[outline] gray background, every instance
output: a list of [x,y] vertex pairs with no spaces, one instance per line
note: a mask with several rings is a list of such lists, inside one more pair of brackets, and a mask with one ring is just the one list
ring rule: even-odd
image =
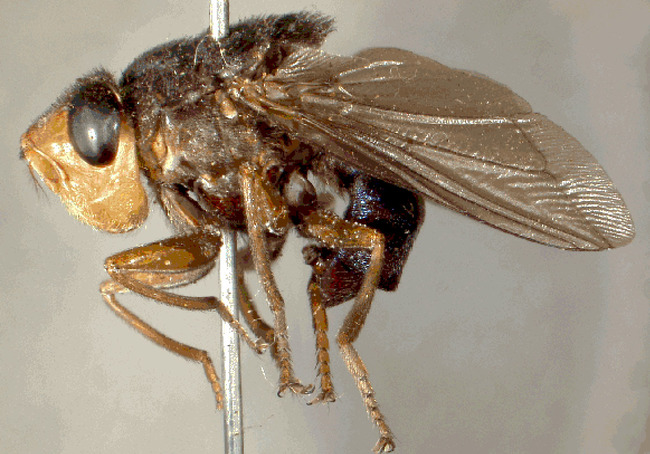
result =
[[[637,240],[623,249],[600,253],[569,253],[520,240],[429,204],[428,216],[397,293],[380,293],[357,346],[368,366],[382,408],[398,439],[400,453],[578,453],[637,453],[644,439],[649,402],[648,324],[650,304],[648,216],[650,158],[648,153],[650,37],[650,4],[645,0],[613,2],[569,1],[400,1],[344,1],[338,0],[261,2],[234,0],[231,7],[233,21],[252,15],[301,9],[320,10],[337,18],[338,29],[325,46],[329,51],[348,55],[364,47],[389,45],[409,49],[452,66],[476,70],[505,83],[578,138],[603,164],[627,201],[637,225]],[[103,258],[120,250],[168,236],[171,232],[155,206],[144,229],[118,237],[96,232],[71,218],[53,194],[38,194],[23,163],[17,159],[19,135],[74,79],[100,64],[117,73],[142,51],[170,39],[199,32],[207,26],[207,1],[110,1],[88,0],[81,2],[3,2],[0,23],[0,148],[3,157],[0,178],[0,453],[222,453],[222,423],[201,367],[184,361],[150,343],[112,314],[98,295],[98,283],[104,279]],[[353,382],[333,351],[334,380],[340,400],[328,406],[307,407],[302,399],[275,396],[277,374],[270,360],[243,349],[246,453],[369,453],[378,435],[367,419]],[[296,239],[278,267],[289,310],[290,333],[299,377],[314,380],[314,352],[305,287],[308,271],[299,257],[302,243]],[[218,317],[214,314],[189,314],[131,296],[121,298],[128,307],[173,337],[218,354]],[[346,305],[330,311],[333,330],[346,312]],[[217,293],[214,277],[192,294]]]

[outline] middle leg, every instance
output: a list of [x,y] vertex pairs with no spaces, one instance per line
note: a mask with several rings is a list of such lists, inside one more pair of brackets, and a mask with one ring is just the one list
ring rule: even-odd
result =
[[288,228],[289,220],[287,208],[282,202],[280,195],[274,190],[258,168],[250,163],[246,163],[240,167],[239,172],[244,204],[250,248],[254,265],[268,299],[270,307],[274,317],[274,353],[280,369],[280,375],[278,395],[281,396],[285,391],[290,390],[295,393],[304,394],[313,392],[313,385],[304,386],[296,377],[293,368],[291,352],[289,345],[285,306],[284,300],[279,290],[271,268],[271,260],[266,233],[271,232],[281,234]]

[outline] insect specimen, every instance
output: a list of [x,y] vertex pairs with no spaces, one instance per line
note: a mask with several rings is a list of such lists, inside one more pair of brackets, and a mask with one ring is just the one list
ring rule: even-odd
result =
[[[368,49],[352,57],[331,56],[318,48],[332,28],[332,20],[316,14],[302,13],[249,20],[233,27],[227,37],[217,42],[205,34],[159,46],[138,57],[124,72],[120,81],[102,69],[79,79],[22,137],[21,150],[30,168],[57,194],[74,216],[100,230],[119,234],[141,226],[149,210],[142,175],[177,231],[174,237],[117,254],[105,260],[110,279],[100,286],[105,302],[135,329],[164,348],[202,363],[220,408],[222,390],[208,353],[170,339],[119,304],[115,295],[131,291],[166,304],[194,310],[216,310],[259,353],[269,346],[279,369],[279,392],[309,393],[313,388],[298,381],[293,371],[284,304],[271,268],[292,228],[314,243],[304,249],[305,262],[313,269],[308,289],[316,341],[319,392],[312,403],[336,400],[330,371],[327,308],[352,300],[352,306],[335,340],[380,436],[374,452],[392,451],[394,438],[378,406],[365,365],[353,345],[362,328],[376,290],[395,290],[424,216],[424,199],[429,199],[502,230],[539,243],[572,250],[598,250],[621,246],[632,240],[635,231],[626,205],[603,170],[572,136],[540,114],[533,113],[528,103],[505,87],[479,74],[451,69],[424,57],[399,49]],[[187,297],[166,290],[196,282],[210,271],[219,252],[221,228],[237,230],[248,237],[247,248],[240,253],[241,268],[255,268],[274,316],[270,325],[260,318],[240,272],[241,308],[252,336],[215,297]],[[349,201],[341,217],[334,212],[322,186],[336,190]]]

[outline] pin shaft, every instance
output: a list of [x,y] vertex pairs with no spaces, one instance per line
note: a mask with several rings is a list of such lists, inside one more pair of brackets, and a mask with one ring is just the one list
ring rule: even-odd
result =
[[[224,399],[224,438],[226,454],[243,454],[243,443],[240,358],[240,346],[238,334],[226,323],[222,321],[221,336],[222,352]],[[220,253],[219,265],[220,281],[220,298],[236,318],[238,310],[238,289],[236,265],[237,245],[236,232],[223,229],[222,234],[223,244]],[[218,40],[227,36],[229,29],[229,9],[228,0],[210,0],[210,27],[209,32],[213,39]]]

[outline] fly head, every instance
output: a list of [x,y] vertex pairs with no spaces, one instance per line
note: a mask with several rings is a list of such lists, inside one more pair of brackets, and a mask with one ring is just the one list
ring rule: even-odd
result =
[[122,106],[116,83],[111,75],[101,70],[81,79],[40,118],[35,122],[21,138],[21,151],[29,166],[63,202],[70,213],[84,222],[97,229],[113,233],[125,232],[139,227],[147,217],[148,211],[147,197],[141,182],[133,129],[122,110]]

